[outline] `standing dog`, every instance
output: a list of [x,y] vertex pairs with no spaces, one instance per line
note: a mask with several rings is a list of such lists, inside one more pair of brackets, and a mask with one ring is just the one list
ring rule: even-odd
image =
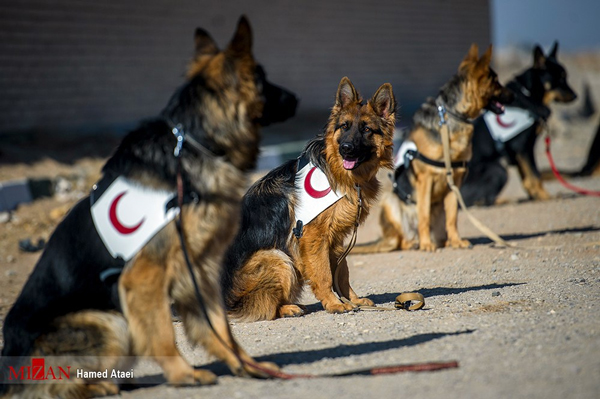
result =
[[558,43],[555,42],[549,54],[545,56],[540,47],[536,46],[533,52],[533,66],[508,83],[506,87],[514,93],[514,100],[507,105],[507,112],[502,117],[488,113],[476,121],[473,142],[473,154],[469,174],[462,188],[462,194],[467,205],[492,205],[508,180],[508,172],[501,162],[504,157],[510,165],[517,165],[525,190],[530,198],[538,200],[550,199],[550,196],[544,188],[534,157],[534,149],[536,141],[551,113],[549,106],[551,102],[569,103],[575,99],[576,95],[567,82],[567,72],[557,59]]
[[[220,51],[211,37],[200,28],[195,34],[196,54],[188,72],[187,81],[173,96],[161,115],[128,134],[103,168],[103,178],[88,197],[78,203],[57,227],[33,272],[5,320],[3,358],[5,365],[17,356],[32,358],[45,357],[47,366],[61,358],[64,363],[56,365],[93,372],[123,367],[122,360],[129,355],[149,356],[160,364],[169,383],[175,385],[209,384],[217,377],[207,370],[195,370],[180,354],[176,346],[170,311],[171,299],[183,321],[188,338],[227,364],[234,374],[265,377],[264,372],[246,363],[253,361],[236,342],[230,331],[220,287],[222,256],[237,227],[239,205],[246,183],[246,173],[255,166],[258,153],[259,126],[274,121],[265,119],[264,115],[276,115],[280,121],[293,115],[297,101],[292,94],[267,82],[251,54],[252,38],[249,23],[242,17],[232,40],[225,51]],[[114,381],[86,380],[72,376],[66,384],[40,384],[9,387],[28,397],[82,398],[116,393],[118,388]],[[145,229],[158,216],[177,210],[177,188],[181,190],[182,238],[178,234],[174,221],[169,221],[136,252],[129,253],[129,247],[118,247]],[[180,238],[185,242],[205,306],[199,306],[180,244]],[[161,198],[157,212],[142,212],[153,200],[149,197],[135,197],[138,191]],[[179,142],[174,133],[185,138],[177,159],[173,153]],[[109,204],[97,215],[96,204]],[[110,234],[118,235],[119,240],[111,243]],[[127,205],[127,196],[139,199]],[[111,194],[114,187],[124,187]]]
[[[324,132],[308,143],[299,161],[290,161],[275,169],[253,185],[243,198],[241,228],[226,254],[223,284],[227,307],[233,317],[248,320],[263,320],[302,315],[305,310],[297,304],[305,281],[309,283],[315,296],[329,313],[340,313],[353,309],[353,305],[341,302],[333,291],[335,269],[339,267],[339,295],[349,298],[355,305],[373,305],[371,300],[358,297],[350,286],[348,267],[345,259],[336,266],[344,250],[344,240],[366,216],[379,191],[379,182],[376,177],[379,168],[392,168],[392,152],[396,102],[390,84],[383,84],[365,105],[348,78],[343,78],[338,87],[335,104]],[[357,212],[362,205],[362,213]]]
[[492,54],[491,45],[480,59],[477,47],[474,43],[459,67],[458,72],[441,90],[437,97],[428,99],[414,115],[414,126],[405,139],[397,155],[393,189],[383,195],[380,219],[383,237],[375,242],[355,246],[353,253],[385,252],[393,250],[418,248],[430,252],[442,245],[457,248],[470,247],[469,241],[461,239],[457,229],[457,217],[458,207],[456,195],[448,187],[443,159],[443,149],[441,141],[439,107],[443,106],[450,140],[450,156],[452,163],[454,182],[459,187],[467,171],[467,165],[471,157],[472,119],[477,117],[484,108],[499,114],[503,111],[503,103],[511,100],[511,95],[498,81],[496,73],[489,66]]

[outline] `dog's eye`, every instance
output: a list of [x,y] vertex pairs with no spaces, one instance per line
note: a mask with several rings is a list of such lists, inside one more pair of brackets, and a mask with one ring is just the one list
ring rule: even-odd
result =
[[364,134],[365,133],[367,133],[371,132],[371,129],[367,126],[366,125],[363,129]]
[[345,122],[340,125],[340,129],[345,131],[348,130],[349,127],[347,123]]

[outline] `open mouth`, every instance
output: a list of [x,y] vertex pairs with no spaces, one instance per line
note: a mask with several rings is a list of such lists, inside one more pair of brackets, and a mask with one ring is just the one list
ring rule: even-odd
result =
[[343,165],[344,169],[348,170],[352,170],[356,168],[358,166],[359,162],[358,163],[358,158],[344,158],[343,161]]
[[499,115],[504,113],[505,109],[504,105],[497,100],[493,99],[491,99],[488,104],[486,108],[494,113]]

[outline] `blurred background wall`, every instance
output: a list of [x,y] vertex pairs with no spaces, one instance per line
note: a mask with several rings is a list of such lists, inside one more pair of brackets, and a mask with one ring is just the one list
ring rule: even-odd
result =
[[490,43],[490,5],[484,0],[379,0],[375,2],[356,0],[311,0],[295,1],[253,0],[208,1],[204,0],[92,0],[22,0],[0,2],[0,136],[28,133],[55,135],[125,132],[141,119],[158,114],[176,87],[181,84],[183,71],[192,54],[194,28],[198,26],[207,29],[222,47],[228,42],[241,13],[248,16],[254,29],[255,57],[266,67],[270,80],[292,90],[302,99],[295,122],[269,128],[266,137],[277,137],[282,130],[291,138],[312,137],[325,122],[340,78],[347,74],[365,96],[369,96],[384,82],[391,82],[400,103],[402,120],[409,121],[412,113],[427,95],[434,95],[453,72],[473,41],[485,47]]

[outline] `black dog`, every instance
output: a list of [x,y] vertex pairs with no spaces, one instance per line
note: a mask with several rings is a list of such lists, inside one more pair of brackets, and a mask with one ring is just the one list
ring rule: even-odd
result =
[[518,166],[523,186],[531,199],[546,199],[551,198],[543,187],[539,172],[534,159],[534,148],[536,140],[551,112],[548,106],[552,101],[566,103],[575,100],[576,95],[567,82],[567,74],[565,69],[557,60],[558,43],[556,41],[549,55],[545,56],[540,47],[536,46],[533,52],[533,66],[515,78],[505,86],[514,92],[514,101],[508,105],[505,115],[501,116],[487,114],[476,120],[473,141],[473,154],[468,175],[461,189],[462,194],[467,205],[493,205],[498,195],[508,180],[507,170],[500,162],[505,157],[509,164]]

